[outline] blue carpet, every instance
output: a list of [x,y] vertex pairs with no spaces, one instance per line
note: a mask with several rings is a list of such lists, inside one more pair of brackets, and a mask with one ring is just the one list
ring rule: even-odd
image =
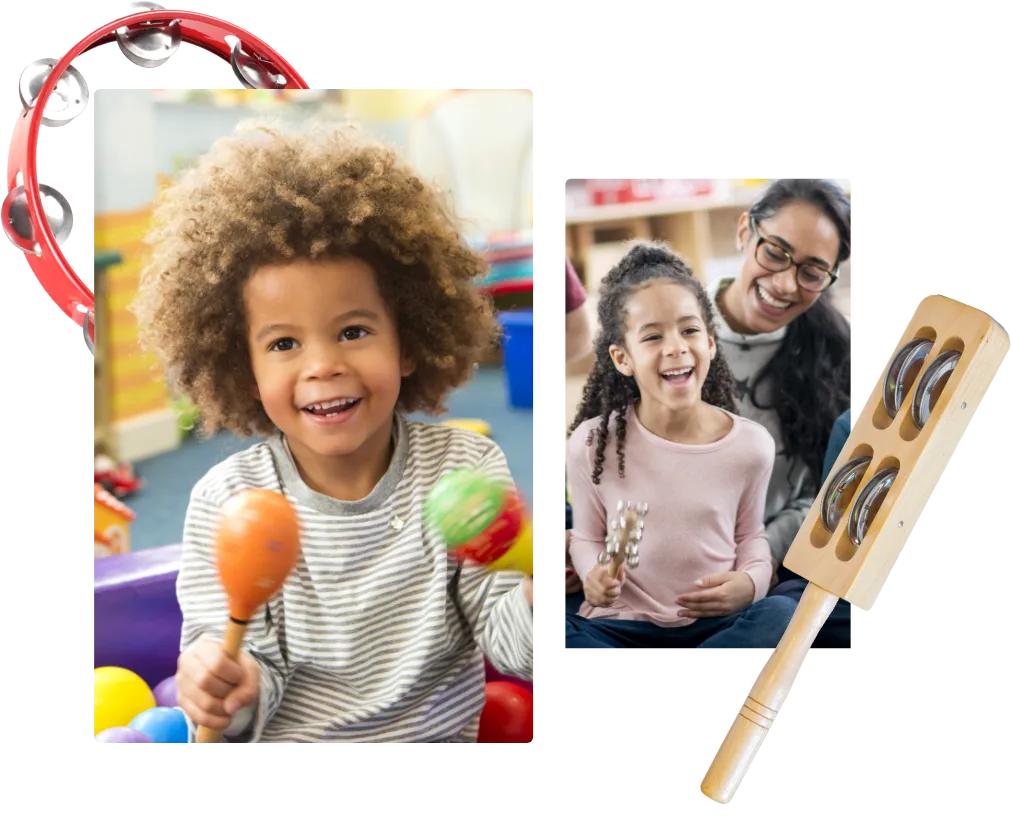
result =
[[[135,472],[146,481],[145,487],[124,501],[138,515],[131,527],[131,548],[137,550],[180,542],[191,488],[215,464],[253,444],[256,439],[240,438],[230,433],[220,433],[206,440],[190,435],[178,450],[134,463]],[[444,417],[434,418],[419,414],[411,415],[413,419],[435,421],[456,418],[478,418],[491,424],[491,435],[505,453],[518,487],[532,509],[533,492],[532,410],[509,407],[503,369],[495,366],[486,366],[479,369],[469,383],[451,395],[448,405],[449,411]]]

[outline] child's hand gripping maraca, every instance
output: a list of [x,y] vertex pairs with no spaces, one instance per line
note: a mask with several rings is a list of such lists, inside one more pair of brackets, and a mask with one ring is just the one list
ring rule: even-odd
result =
[[494,479],[479,471],[470,469],[459,469],[439,479],[426,501],[426,515],[456,556],[483,564],[491,570],[518,570],[532,577],[532,528],[519,494],[509,483]]
[[[224,639],[224,651],[233,661],[238,656],[248,623],[255,613],[284,583],[300,556],[300,539],[297,515],[288,500],[278,492],[262,489],[249,489],[231,498],[223,507],[216,539],[216,547],[219,574],[229,601],[229,618]],[[197,732],[197,743],[212,743],[220,740],[221,731],[201,726]]]

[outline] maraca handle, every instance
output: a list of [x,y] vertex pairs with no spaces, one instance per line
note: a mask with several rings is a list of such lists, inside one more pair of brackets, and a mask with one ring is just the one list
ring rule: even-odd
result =
[[[230,659],[236,659],[242,646],[247,627],[246,623],[240,623],[233,619],[230,619],[226,628],[223,646],[226,654]],[[201,726],[197,729],[196,743],[218,743],[223,731]]]
[[838,597],[810,582],[802,595],[797,609],[777,648],[759,676],[750,694],[718,751],[702,783],[702,793],[721,804],[729,802],[746,773],[784,701],[816,636],[838,601]]

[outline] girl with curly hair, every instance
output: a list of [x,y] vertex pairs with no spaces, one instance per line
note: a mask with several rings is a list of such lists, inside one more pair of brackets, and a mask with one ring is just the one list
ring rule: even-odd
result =
[[[603,279],[598,310],[601,329],[595,345],[596,356],[571,433],[567,458],[573,508],[570,554],[587,599],[578,614],[566,614],[566,647],[775,647],[796,608],[793,599],[766,597],[773,566],[762,518],[774,453],[772,437],[758,424],[734,414],[733,380],[716,338],[712,305],[703,286],[680,259],[661,244],[642,244],[633,248]],[[608,528],[607,516],[620,501],[650,505],[636,569],[626,573],[624,564],[613,579],[599,561]]]
[[[389,149],[362,141],[349,131],[297,132],[260,127],[221,141],[163,195],[156,209],[152,253],[135,306],[143,343],[156,351],[172,383],[198,405],[205,433],[221,428],[266,438],[217,465],[194,486],[187,514],[177,591],[184,619],[177,676],[180,705],[193,724],[223,730],[230,741],[475,741],[484,699],[484,655],[504,673],[532,679],[532,580],[457,562],[423,520],[422,502],[437,480],[451,470],[469,466],[511,480],[502,450],[486,437],[464,430],[405,420],[409,411],[440,412],[449,390],[465,382],[497,334],[493,312],[472,286],[486,264],[463,240],[445,202]],[[238,662],[225,657],[221,640],[228,607],[215,570],[212,542],[221,507],[231,496],[250,487],[282,491],[298,511],[303,554],[284,587],[252,620]]]

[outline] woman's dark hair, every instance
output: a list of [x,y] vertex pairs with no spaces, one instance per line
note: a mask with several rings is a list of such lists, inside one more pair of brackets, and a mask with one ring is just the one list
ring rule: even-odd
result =
[[[817,484],[820,480],[825,453],[834,422],[850,404],[850,330],[847,322],[831,301],[831,287],[809,308],[789,324],[780,348],[757,376],[751,389],[753,402],[760,408],[774,410],[778,417],[786,458],[798,458],[810,468]],[[850,202],[842,188],[830,179],[776,180],[751,208],[750,215],[756,225],[780,212],[784,206],[796,202],[804,202],[819,208],[835,225],[840,239],[836,266],[850,257]],[[768,405],[759,403],[756,396],[762,383],[768,383]]]
[[[598,312],[600,331],[595,342],[595,358],[570,434],[585,420],[599,417],[600,423],[586,438],[589,447],[596,438],[596,450],[592,481],[597,484],[602,473],[609,433],[610,414],[616,413],[616,446],[619,475],[624,478],[624,444],[626,432],[626,414],[629,404],[640,399],[640,392],[634,378],[620,373],[611,360],[609,350],[611,345],[625,346],[626,299],[644,284],[660,280],[684,286],[696,296],[708,335],[716,338],[713,306],[703,285],[692,273],[684,261],[659,242],[635,245],[602,280]],[[702,401],[736,413],[733,376],[718,343],[702,391]]]

